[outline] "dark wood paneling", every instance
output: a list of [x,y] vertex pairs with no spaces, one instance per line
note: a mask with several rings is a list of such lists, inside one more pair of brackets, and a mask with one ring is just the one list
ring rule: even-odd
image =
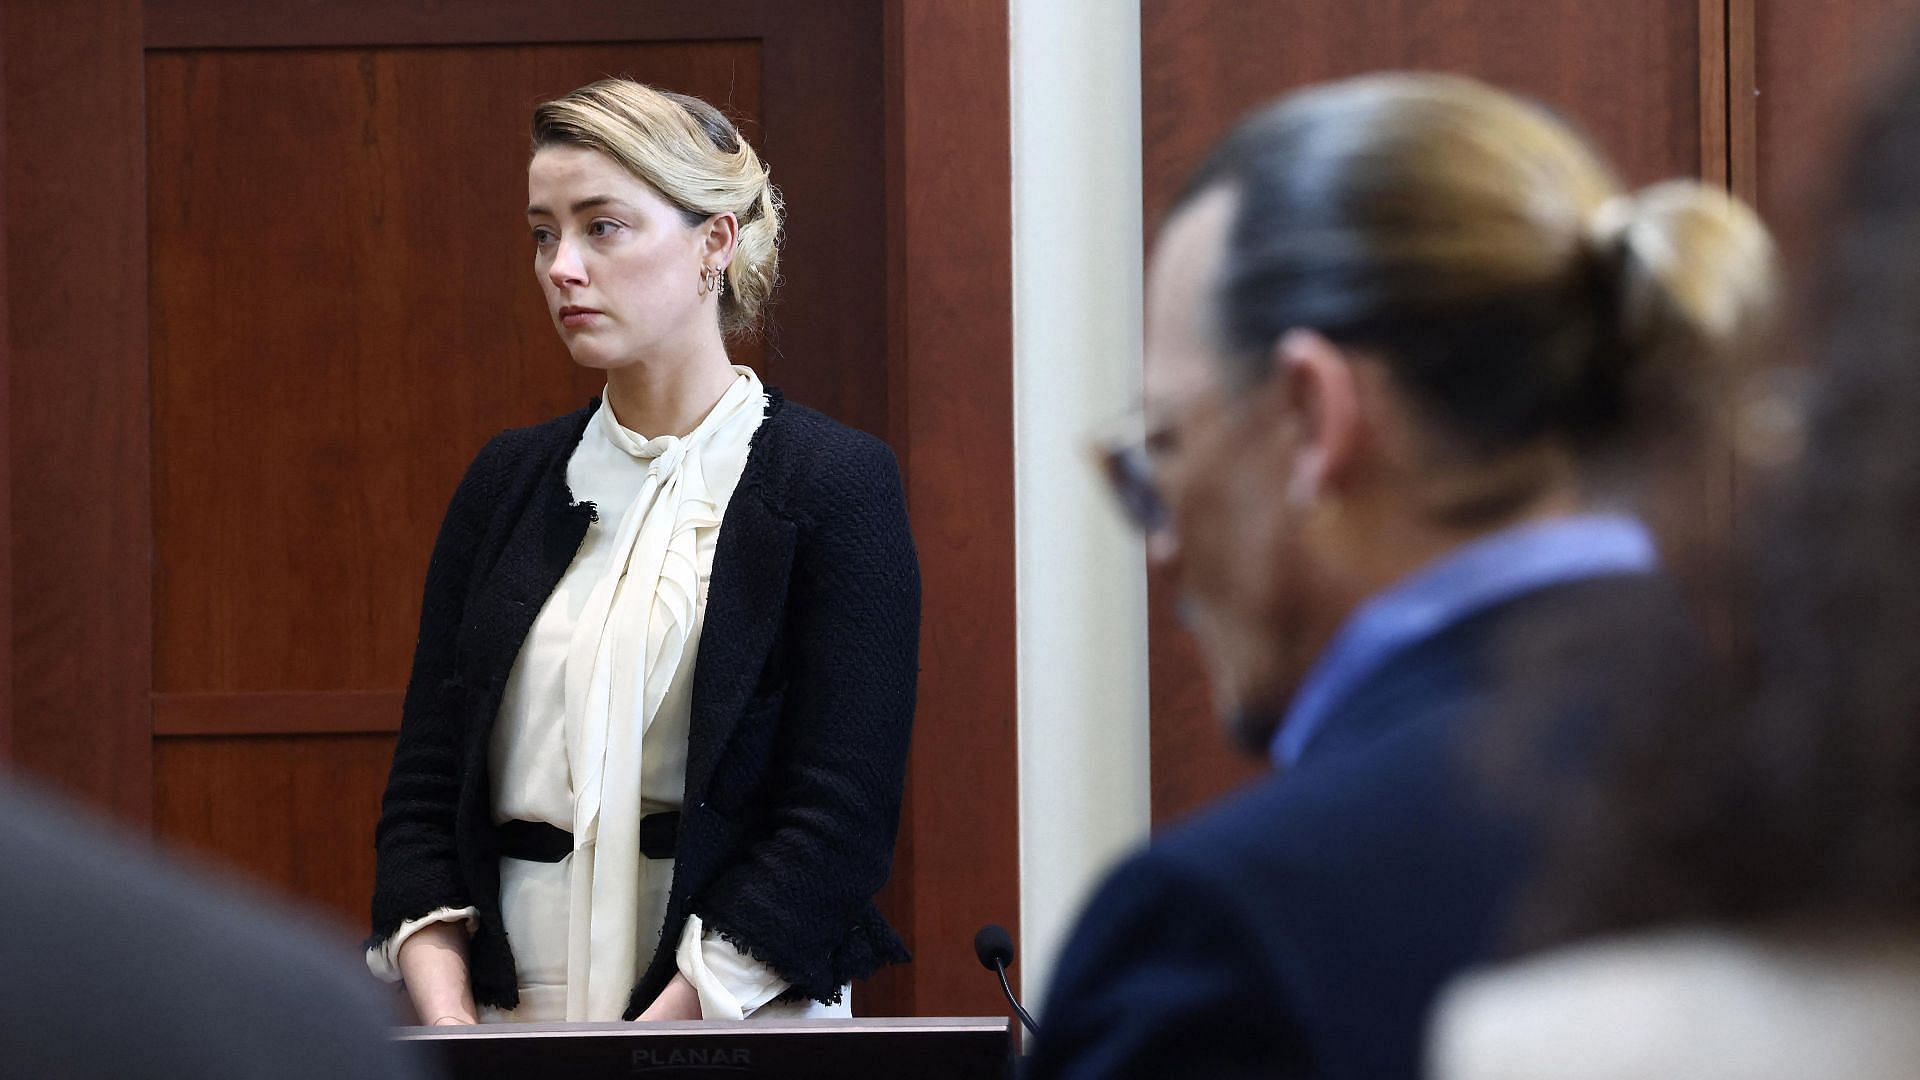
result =
[[11,606],[12,750],[16,764],[129,822],[145,824],[152,808],[147,696],[150,664],[150,533],[145,478],[148,459],[144,215],[140,57],[142,24],[138,0],[24,0],[7,4],[5,51],[5,281],[8,287],[9,461],[33,464],[12,474],[9,520],[14,591]]
[[877,29],[874,0],[846,0],[796,5],[787,0],[712,0],[696,5],[676,0],[571,0],[563,5],[535,5],[516,0],[465,0],[455,5],[439,0],[387,0],[378,4],[307,0],[263,5],[251,0],[147,0],[147,45],[153,49],[194,48],[517,44],[638,40],[661,42],[763,38],[801,31],[803,22],[837,28],[855,24]]
[[[883,65],[885,154],[884,158],[887,304],[885,316],[889,394],[888,429],[898,434],[892,443],[909,497],[909,511],[925,571],[926,537],[915,510],[913,481],[916,463],[909,438],[905,278],[908,250],[903,233],[905,198],[903,138],[905,109],[904,29],[898,4],[888,0],[883,18]],[[910,765],[891,875],[876,902],[911,948],[917,941],[914,904],[915,789],[922,773]],[[881,970],[867,982],[871,994],[888,1003],[892,1015],[916,1015],[913,973],[895,967]],[[919,703],[916,714],[916,745],[928,707],[928,688],[924,682],[919,687]],[[858,999],[854,1008],[867,1015],[889,1015],[867,1011]],[[917,973],[924,950],[920,950],[913,967]],[[923,596],[923,635],[927,607]]]
[[[1281,93],[1304,84],[1379,69],[1440,69],[1466,73],[1545,101],[1590,134],[1632,184],[1701,172],[1702,162],[1701,4],[1674,0],[1627,0],[1602,5],[1579,0],[1304,0],[1281,6],[1226,0],[1142,0],[1143,179],[1149,228],[1206,152],[1241,115]],[[1150,584],[1150,671],[1152,806],[1156,823],[1182,815],[1256,773],[1259,767],[1230,752],[1208,703],[1204,677],[1176,620],[1164,581]]]
[[155,694],[153,701],[153,732],[154,736],[348,734],[397,733],[404,693],[397,691],[361,691]]
[[[512,0],[480,0],[451,7],[429,0],[377,4],[309,3],[264,7],[239,0],[154,0],[149,5],[149,47],[178,49],[340,46],[471,45],[622,40],[637,42],[756,41],[762,46],[765,108],[771,121],[757,143],[790,207],[774,326],[765,349],[776,358],[767,374],[791,396],[854,426],[901,442],[886,410],[890,397],[883,372],[867,370],[884,351],[883,96],[877,92],[882,59],[880,0],[848,0],[801,6],[774,0],[715,0],[695,6],[664,0],[584,0],[559,7],[532,6]],[[739,357],[750,364],[761,356],[760,346],[748,344]]]
[[[772,119],[757,144],[789,202],[788,234],[783,249],[783,279],[767,351],[778,357],[769,376],[792,396],[856,427],[899,440],[889,421],[886,379],[864,369],[884,352],[883,289],[882,95],[876,92],[882,60],[880,0],[847,0],[803,6],[772,0],[715,0],[695,6],[664,0],[583,0],[560,7],[527,5],[516,0],[480,0],[451,7],[429,0],[377,4],[317,3],[264,7],[241,0],[154,0],[149,5],[148,43],[153,48],[185,49],[332,46],[468,45],[625,40],[637,42],[756,41],[762,45],[765,108]],[[761,356],[760,346],[748,344],[740,357],[751,364]]]
[[1572,116],[1594,136],[1628,179],[1640,183],[1699,170],[1698,8],[1682,0],[1624,0],[1605,4],[1578,0],[1299,0],[1282,6],[1226,0],[1142,0],[1142,38],[1144,177],[1149,226],[1210,146],[1241,114],[1281,92],[1307,83],[1379,69],[1457,70],[1536,97]]
[[1751,153],[1756,163],[1756,201],[1764,217],[1780,234],[1796,265],[1818,241],[1813,231],[1824,208],[1826,183],[1836,154],[1842,153],[1851,124],[1852,108],[1863,95],[1871,92],[1882,71],[1913,43],[1920,3],[1915,0],[1749,0],[1755,7],[1753,83],[1734,88],[1756,102],[1755,134]]
[[818,7],[786,4],[769,13],[763,47],[764,157],[787,200],[788,214],[782,250],[781,283],[767,347],[769,373],[790,396],[849,425],[882,436],[897,449],[905,447],[905,432],[890,423],[886,328],[885,101],[881,88],[884,40],[878,0],[859,0]]
[[1753,206],[1757,198],[1756,128],[1757,122],[1756,37],[1756,0],[1725,0],[1727,99],[1728,161],[1726,185],[1734,195]]
[[[12,669],[12,541],[10,524],[0,523],[0,764],[12,757],[13,674]],[[11,417],[9,390],[11,362],[6,258],[0,256],[0,416]],[[11,514],[11,438],[0,440],[0,512]],[[7,140],[0,136],[0,236],[6,236],[9,213],[7,198]],[[7,93],[5,49],[0,47],[0,118],[7,115]],[[0,4],[0,42],[7,41],[7,12],[5,4]]]
[[210,738],[162,738],[154,740],[154,824],[157,837],[165,843],[197,853],[281,893],[334,914],[341,921],[343,940],[362,936],[373,880],[373,832],[379,804],[360,793],[382,790],[394,744],[392,735]]
[[921,701],[913,751],[910,815],[903,824],[906,877],[895,893],[908,890],[916,960],[911,997],[901,1004],[921,1014],[985,1014],[1005,1011],[997,987],[971,955],[971,936],[986,921],[1019,926],[1011,382],[1011,233],[1007,11],[1004,3],[931,4],[894,0],[887,5],[890,59],[888,198],[892,369],[902,377],[894,412],[906,420],[909,497],[925,583]]
[[552,329],[532,273],[524,215],[527,118],[531,104],[614,70],[707,97],[752,120],[759,111],[759,56],[751,43],[181,52],[152,53],[148,61],[155,533],[158,567],[155,689],[161,692],[387,690],[403,686],[414,639],[420,583],[441,511],[469,459],[493,433],[577,408],[600,384],[572,363]]
[[1698,0],[1699,46],[1700,177],[1704,182],[1725,188],[1729,187],[1728,44],[1728,0]]

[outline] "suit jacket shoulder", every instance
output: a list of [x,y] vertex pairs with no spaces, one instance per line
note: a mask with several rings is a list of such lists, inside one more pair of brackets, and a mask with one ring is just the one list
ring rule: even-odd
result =
[[1265,924],[1286,921],[1273,911],[1286,897],[1247,888],[1236,867],[1248,848],[1245,818],[1263,819],[1276,785],[1268,779],[1178,827],[1121,863],[1097,890],[1062,952],[1048,993],[1039,1037],[1032,1044],[1024,1075],[1027,1079],[1066,1078],[1282,1077],[1308,1074],[1303,1042],[1286,1005],[1284,961],[1275,951],[1258,947]]
[[[1594,603],[1662,603],[1638,583],[1603,581],[1550,588],[1477,614],[1392,658],[1340,706],[1295,769],[1263,780],[1160,835],[1147,851],[1126,863],[1097,895],[1063,958],[1036,1047],[1034,1076],[1228,1074],[1262,1059],[1265,1075],[1369,1078],[1417,1077],[1427,1012],[1445,980],[1504,944],[1509,909],[1533,863],[1535,839],[1529,823],[1491,782],[1474,755],[1492,724],[1558,720],[1530,715],[1584,704],[1583,691],[1612,666],[1606,644],[1552,633],[1564,612],[1590,610]],[[1579,641],[1583,649],[1547,654],[1565,661],[1534,679],[1509,666],[1506,651],[1515,642]],[[1197,1046],[1225,1059],[1196,1060]],[[1238,1019],[1221,1031],[1217,1011]],[[1100,1069],[1082,1069],[1080,1061],[1106,1061]]]

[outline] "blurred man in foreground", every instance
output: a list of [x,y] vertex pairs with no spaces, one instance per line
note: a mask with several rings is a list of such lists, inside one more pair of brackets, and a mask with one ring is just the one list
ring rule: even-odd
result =
[[1387,1080],[1418,1076],[1422,1030],[1437,987],[1501,940],[1507,905],[1533,859],[1529,824],[1486,791],[1465,759],[1488,714],[1535,713],[1550,742],[1577,728],[1586,703],[1622,665],[1681,657],[1685,649],[1560,635],[1522,680],[1504,661],[1512,644],[1600,609],[1632,609],[1648,643],[1689,640],[1680,604],[1661,573],[1653,537],[1624,496],[1639,461],[1693,431],[1713,360],[1742,337],[1771,299],[1771,246],[1752,215],[1717,191],[1683,182],[1627,195],[1586,145],[1543,110],[1466,79],[1387,75],[1292,94],[1244,123],[1201,171],[1163,230],[1148,273],[1145,439],[1112,448],[1108,467],[1207,656],[1216,703],[1243,744],[1270,754],[1280,771],[1127,860],[1097,894],[1063,954],[1031,1062],[1031,1077],[1309,1076]]

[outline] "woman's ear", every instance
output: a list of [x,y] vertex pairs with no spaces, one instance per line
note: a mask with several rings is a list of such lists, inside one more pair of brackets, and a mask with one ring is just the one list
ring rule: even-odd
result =
[[1287,471],[1287,498],[1298,506],[1317,501],[1327,490],[1343,488],[1352,475],[1363,424],[1356,374],[1348,354],[1317,331],[1293,328],[1279,338],[1272,349],[1273,383],[1281,392],[1295,432],[1296,450]]
[[716,214],[705,222],[702,255],[705,263],[723,268],[730,264],[738,239],[738,219],[733,213]]

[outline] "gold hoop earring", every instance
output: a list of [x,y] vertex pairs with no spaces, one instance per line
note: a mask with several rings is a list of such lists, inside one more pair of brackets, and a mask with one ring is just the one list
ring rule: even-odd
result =
[[725,282],[725,269],[715,266],[706,266],[702,272],[702,293],[712,292],[718,294],[724,294]]

